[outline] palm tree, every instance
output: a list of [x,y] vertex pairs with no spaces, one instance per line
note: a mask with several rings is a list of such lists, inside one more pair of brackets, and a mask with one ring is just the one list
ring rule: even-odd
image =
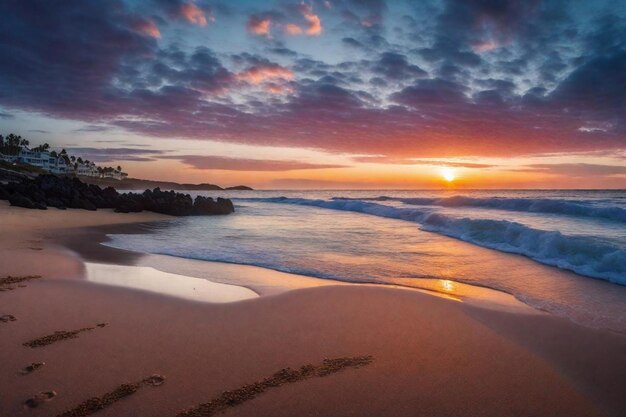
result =
[[20,145],[21,137],[16,135],[12,133],[10,133],[5,139],[5,152],[9,155],[18,155],[21,149]]
[[48,143],[44,143],[44,144],[38,146],[32,149],[33,151],[38,152],[43,152],[47,151],[50,147]]

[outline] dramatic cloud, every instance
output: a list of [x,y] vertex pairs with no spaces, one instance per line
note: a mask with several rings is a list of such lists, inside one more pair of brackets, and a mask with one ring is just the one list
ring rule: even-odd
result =
[[392,52],[385,52],[375,64],[373,68],[374,72],[378,75],[388,79],[396,80],[401,79],[412,79],[424,77],[428,75],[427,73],[416,65],[410,64],[406,56]]
[[217,156],[182,155],[178,156],[163,157],[169,159],[176,159],[197,169],[208,170],[250,171],[286,171],[316,169],[339,168],[345,167],[341,165],[317,164],[294,161],[265,160],[232,158]]
[[[258,14],[254,14],[249,17],[246,24],[247,32],[260,36],[271,37],[271,29],[273,25],[285,34],[294,36],[305,34],[311,36],[317,36],[321,34],[323,29],[320,17],[314,13],[312,5],[302,2],[296,8],[288,7],[283,11],[273,10]],[[296,18],[303,21],[302,25],[293,21]]]
[[322,27],[321,20],[313,11],[312,6],[308,4],[302,3],[300,6],[300,11],[303,17],[307,21],[308,25],[305,31],[306,34],[315,36],[320,35],[322,31]]
[[345,22],[353,24],[366,30],[375,30],[382,26],[385,12],[387,11],[387,3],[383,0],[341,0],[336,3]]
[[265,36],[269,36],[270,32],[271,20],[269,17],[262,17],[253,15],[249,17],[246,26],[248,31],[256,35]]
[[157,25],[151,20],[145,19],[140,19],[135,22],[133,26],[135,30],[147,36],[154,38],[160,38],[161,34],[159,29]]
[[284,94],[293,93],[293,88],[287,85],[283,85],[274,83],[267,83],[264,87],[265,91],[272,94]]
[[65,149],[68,153],[68,154],[80,157],[84,160],[89,160],[93,162],[135,161],[145,162],[150,161],[155,161],[154,156],[163,154],[165,151],[155,150],[151,150],[131,148],[95,148],[73,147]]
[[493,168],[498,167],[498,165],[490,164],[467,162],[459,162],[440,160],[424,160],[409,158],[397,158],[385,156],[365,156],[361,157],[354,157],[353,160],[358,162],[369,163],[376,163],[400,165],[420,165],[443,166],[447,167],[470,168],[484,169],[485,168]]
[[601,176],[626,175],[626,166],[605,165],[578,163],[569,163],[565,164],[536,164],[528,165],[530,171],[552,174],[562,175],[572,177]]
[[292,35],[299,35],[303,33],[303,30],[298,25],[291,23],[289,23],[285,25],[284,24],[283,29],[287,34]]
[[[253,145],[290,147],[400,160],[486,156],[517,156],[530,154],[604,151],[611,152],[626,148],[626,34],[624,8],[604,2],[529,1],[453,0],[397,3],[374,0],[338,0],[325,7],[322,2],[281,1],[243,5],[229,3],[229,12],[218,12],[216,1],[153,0],[123,1],[65,0],[62,6],[46,0],[0,1],[0,15],[12,17],[0,24],[0,105],[4,111],[42,113],[50,117],[125,130],[131,133],[160,138],[186,138]],[[220,23],[200,30],[211,20],[210,9],[219,13]],[[248,31],[256,36],[244,36],[244,20]],[[180,32],[189,33],[181,43]]]
[[179,6],[178,12],[183,19],[192,24],[202,26],[206,26],[208,21],[213,21],[214,17],[209,13],[207,13],[195,4],[190,2],[191,3],[185,3]]
[[255,66],[237,74],[237,78],[252,84],[257,85],[270,80],[280,79],[289,80],[293,79],[294,73],[288,69],[276,64],[265,64],[263,65]]

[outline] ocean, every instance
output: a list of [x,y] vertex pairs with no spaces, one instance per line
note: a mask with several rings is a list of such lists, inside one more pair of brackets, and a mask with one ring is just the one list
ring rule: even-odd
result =
[[471,284],[507,292],[528,305],[591,326],[626,332],[626,191],[565,191],[480,191],[456,190],[434,191],[385,191],[267,191],[203,192],[198,194],[232,198],[237,212],[230,216],[177,218],[154,226],[149,234],[113,235],[107,244],[118,248],[202,260],[253,265],[281,271],[340,281],[391,284],[436,290],[442,282]]

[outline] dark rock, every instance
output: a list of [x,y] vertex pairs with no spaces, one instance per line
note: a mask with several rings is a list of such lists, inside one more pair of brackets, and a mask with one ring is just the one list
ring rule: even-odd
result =
[[219,214],[229,214],[234,212],[235,211],[234,206],[231,200],[218,197],[217,199],[217,203],[221,208],[221,213]]
[[194,201],[190,195],[169,191],[163,191],[158,187],[151,190],[145,190],[142,194],[130,193],[120,194],[112,187],[102,188],[96,185],[84,183],[77,178],[59,177],[52,175],[41,175],[34,179],[23,179],[19,182],[14,182],[4,185],[0,185],[0,198],[4,197],[10,201],[12,205],[29,208],[45,209],[49,206],[61,209],[70,208],[90,210],[95,210],[99,208],[114,208],[116,212],[139,212],[145,210],[176,216],[229,214],[235,211],[231,200],[219,198],[215,201],[211,198],[199,196]]
[[26,197],[20,194],[16,193],[9,198],[9,203],[10,201],[11,206],[14,206],[32,209],[38,208],[37,207],[33,201]]
[[126,213],[133,212],[140,212],[144,210],[144,205],[142,199],[138,197],[138,195],[130,193],[126,193],[121,195],[117,198],[117,203],[115,209],[116,212]]
[[6,188],[3,184],[0,184],[0,200],[7,200],[9,199],[11,194]]
[[194,202],[192,214],[195,215],[220,215],[229,214],[235,211],[231,200],[220,198],[216,201],[209,197],[197,196]]
[[61,199],[54,197],[50,197],[46,199],[46,203],[48,206],[57,208],[62,210],[66,209],[66,206]]

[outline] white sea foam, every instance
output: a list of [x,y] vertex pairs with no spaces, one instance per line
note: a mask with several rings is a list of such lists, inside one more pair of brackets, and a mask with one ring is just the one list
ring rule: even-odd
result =
[[512,198],[500,197],[482,198],[463,196],[444,197],[446,198],[401,198],[384,196],[360,199],[341,197],[336,197],[332,200],[381,201],[395,201],[410,205],[452,207],[476,207],[512,211],[536,213],[547,213],[583,217],[598,218],[621,222],[626,222],[626,209],[619,207],[607,207],[597,206],[597,202],[591,201],[569,200],[541,198]]
[[[439,233],[485,247],[505,252],[520,254],[545,264],[573,271],[581,275],[604,280],[619,284],[626,285],[626,250],[595,236],[567,236],[558,231],[539,230],[515,222],[503,220],[460,218],[445,215],[430,207],[396,207],[358,199],[336,199],[328,200],[278,197],[253,199],[254,201],[311,206],[329,209],[355,212],[419,223],[423,230]],[[458,199],[439,199],[458,202]],[[470,199],[487,201],[493,199]],[[423,201],[424,199],[410,199]]]

